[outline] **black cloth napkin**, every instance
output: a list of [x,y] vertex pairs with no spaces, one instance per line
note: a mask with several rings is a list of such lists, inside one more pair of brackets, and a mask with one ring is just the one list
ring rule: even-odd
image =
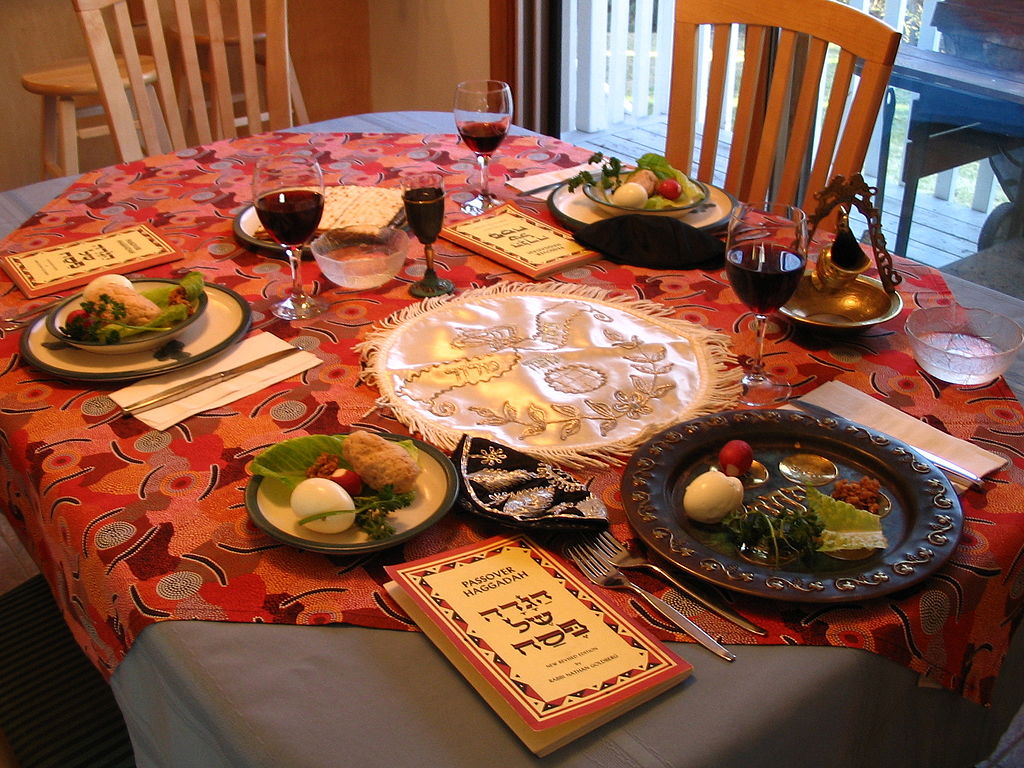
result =
[[586,247],[599,251],[610,260],[635,266],[659,269],[717,269],[723,265],[725,249],[723,242],[714,236],[670,216],[635,214],[627,214],[591,223],[575,234],[575,239]]
[[529,529],[553,530],[602,531],[608,528],[607,512],[602,502],[592,495],[587,487],[565,471],[504,445],[485,439],[464,435],[451,456],[462,481],[457,503],[462,509],[508,526]]

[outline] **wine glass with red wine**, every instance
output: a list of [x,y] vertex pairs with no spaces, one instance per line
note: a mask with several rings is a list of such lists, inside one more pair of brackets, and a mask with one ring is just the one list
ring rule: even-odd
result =
[[463,213],[479,214],[497,205],[498,201],[489,191],[489,160],[508,133],[513,112],[512,91],[507,83],[494,80],[473,80],[459,83],[456,89],[453,108],[456,127],[463,141],[476,154],[480,176],[479,191],[470,199],[462,203]]
[[289,152],[276,155],[263,157],[258,161],[252,182],[254,205],[259,221],[273,240],[283,247],[289,262],[291,273],[291,286],[285,298],[271,307],[272,314],[284,319],[304,319],[319,315],[326,308],[322,302],[306,293],[302,284],[300,269],[302,248],[314,233],[320,221],[324,205],[324,188],[321,168],[314,157],[300,152]]
[[775,380],[764,371],[763,352],[768,315],[786,303],[798,287],[806,266],[808,234],[807,216],[801,209],[788,205],[770,202],[754,204],[741,204],[736,206],[729,219],[726,248],[725,267],[729,281],[740,300],[755,313],[757,331],[755,356],[743,374],[741,402],[754,406],[766,406],[786,401],[792,392],[789,382]]
[[427,265],[423,278],[410,286],[409,292],[415,297],[427,297],[444,295],[454,292],[454,285],[450,280],[438,278],[434,268],[434,253],[433,244],[441,231],[444,215],[445,197],[443,176],[438,173],[415,173],[402,179],[402,189],[404,206],[407,222],[419,241],[423,244]]

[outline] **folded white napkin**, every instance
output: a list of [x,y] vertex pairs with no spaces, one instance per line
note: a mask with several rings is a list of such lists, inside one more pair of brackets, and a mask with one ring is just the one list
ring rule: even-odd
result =
[[[321,361],[316,355],[303,351],[288,356],[271,364],[216,384],[179,400],[133,416],[154,429],[164,430],[192,415],[229,403],[318,365]],[[176,385],[241,365],[290,346],[287,342],[269,333],[259,333],[244,340],[234,348],[206,363],[161,376],[144,379],[109,395],[121,407],[160,393]]]
[[543,190],[530,196],[540,199],[547,199],[551,192],[549,185],[559,183],[576,175],[583,170],[589,170],[594,171],[598,166],[589,163],[585,163],[571,168],[564,168],[553,171],[535,174],[507,180],[506,184],[521,193],[534,189],[544,187]]
[[910,445],[949,460],[980,477],[1006,466],[1007,460],[974,444],[950,435],[869,395],[839,381],[829,381],[799,399],[827,409],[847,419],[896,438]]

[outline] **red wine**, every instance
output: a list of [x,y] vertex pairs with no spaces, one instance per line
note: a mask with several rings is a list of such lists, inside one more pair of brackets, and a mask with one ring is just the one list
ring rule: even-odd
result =
[[726,253],[725,266],[730,283],[742,302],[755,312],[765,314],[776,310],[790,298],[796,289],[803,274],[805,262],[800,255],[779,244],[746,242],[738,245]]
[[474,153],[482,155],[491,155],[501,143],[507,134],[510,124],[510,117],[498,121],[482,122],[459,122],[457,127],[462,139]]
[[272,192],[261,196],[255,203],[256,212],[261,223],[273,238],[278,242],[285,245],[298,245],[304,243],[314,232],[321,219],[325,199],[321,193],[307,189],[287,189]]
[[443,189],[436,187],[421,187],[404,190],[403,197],[405,211],[408,223],[420,242],[425,244],[432,243],[436,240],[442,226],[444,211],[444,194]]

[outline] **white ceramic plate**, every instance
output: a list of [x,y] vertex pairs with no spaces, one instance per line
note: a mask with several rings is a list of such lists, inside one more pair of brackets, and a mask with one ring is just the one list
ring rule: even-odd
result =
[[650,215],[673,216],[679,216],[685,214],[703,204],[709,194],[707,186],[702,182],[694,180],[694,183],[703,191],[700,199],[686,205],[673,206],[657,209],[644,209],[631,208],[615,204],[608,198],[608,191],[599,187],[585,184],[581,188],[588,199],[609,215],[623,215],[633,213],[641,213]]
[[22,356],[33,367],[69,380],[122,381],[148,377],[187,367],[211,358],[235,344],[248,331],[251,315],[249,303],[231,289],[208,283],[205,288],[208,301],[206,311],[177,338],[156,349],[120,355],[100,355],[70,346],[49,333],[44,316],[23,331],[20,347]]
[[[570,193],[567,183],[555,188],[548,199],[548,207],[554,217],[561,223],[571,229],[578,230],[589,224],[626,213],[614,213],[607,207],[603,208],[588,198],[580,186]],[[674,216],[684,222],[699,229],[712,230],[724,227],[732,210],[736,204],[735,198],[720,188],[707,184],[708,196],[704,202],[693,207],[677,212]],[[645,213],[641,210],[631,210],[630,213]]]
[[396,435],[381,435],[394,440],[411,439],[419,450],[419,462],[422,470],[414,486],[415,498],[410,506],[392,512],[389,518],[397,533],[386,539],[374,540],[355,526],[336,534],[319,533],[299,525],[289,503],[291,489],[278,479],[259,476],[251,478],[246,489],[246,508],[253,522],[272,537],[287,544],[300,548],[330,554],[348,554],[377,551],[395,546],[425,530],[446,514],[454,502],[459,485],[455,467],[446,455],[433,446],[415,439]]
[[[122,355],[149,351],[162,346],[169,341],[182,335],[190,325],[200,320],[205,311],[208,301],[205,290],[196,303],[194,313],[176,326],[164,331],[134,335],[119,343],[107,344],[96,341],[87,342],[73,340],[60,331],[71,313],[80,309],[84,293],[79,293],[67,299],[47,314],[47,329],[51,335],[71,346],[102,355]],[[178,285],[178,281],[166,279],[143,279],[131,281],[136,291],[143,292],[154,289],[166,284]]]
[[[284,249],[272,240],[259,238],[255,235],[261,226],[254,206],[249,205],[234,218],[233,229],[236,239],[249,247],[268,255],[283,257]],[[303,252],[304,257],[312,257],[304,247]]]
[[[236,215],[233,224],[233,231],[237,240],[249,248],[268,256],[280,258],[284,258],[284,249],[272,240],[259,238],[256,234],[261,226],[254,206],[249,205]],[[397,214],[389,225],[396,228],[401,226],[404,222],[404,209]],[[313,259],[308,243],[302,250],[303,259]],[[318,228],[316,235],[321,235],[324,231]]]

